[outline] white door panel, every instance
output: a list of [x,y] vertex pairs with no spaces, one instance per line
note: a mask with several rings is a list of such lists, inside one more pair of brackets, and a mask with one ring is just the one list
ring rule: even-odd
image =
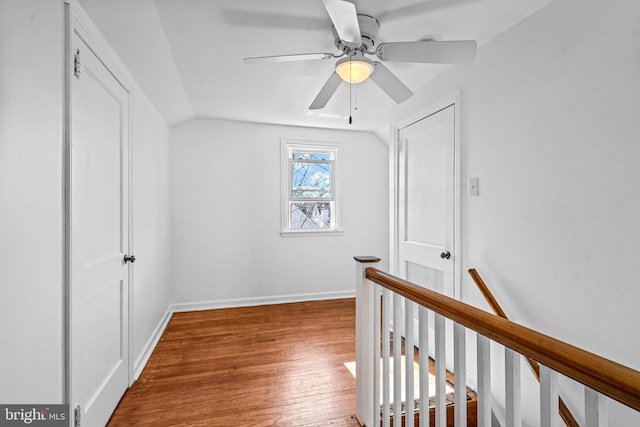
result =
[[[457,138],[456,117],[457,102],[453,102],[398,130],[398,150],[397,196],[396,274],[416,284],[451,297],[456,297],[457,282],[456,237],[456,163]],[[430,326],[428,352],[434,358],[434,313],[429,311]],[[448,369],[453,370],[452,352],[447,352],[445,363]],[[446,342],[452,342],[452,329],[449,323],[446,330]],[[417,343],[417,334],[413,340]],[[419,328],[414,328],[415,335]]]
[[450,296],[454,296],[455,282],[454,272],[455,240],[454,232],[455,216],[455,103],[399,130],[400,150],[399,154],[398,211],[398,274],[410,281]]
[[72,40],[72,53],[78,53],[81,64],[79,78],[71,77],[70,199],[70,395],[72,408],[81,406],[82,426],[104,426],[129,384],[129,339],[128,335],[129,293],[128,265],[123,260],[129,246],[129,209],[128,176],[129,166],[128,93],[78,34],[74,32]]

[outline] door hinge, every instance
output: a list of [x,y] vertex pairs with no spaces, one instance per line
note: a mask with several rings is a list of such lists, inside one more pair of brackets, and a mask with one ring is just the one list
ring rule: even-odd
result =
[[81,407],[79,404],[74,410],[74,427],[80,427],[81,425]]
[[80,79],[81,69],[80,55],[80,51],[78,48],[74,56],[74,76],[78,79]]

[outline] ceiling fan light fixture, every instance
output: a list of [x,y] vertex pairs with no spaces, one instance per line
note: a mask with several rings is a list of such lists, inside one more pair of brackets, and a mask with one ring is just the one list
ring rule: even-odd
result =
[[374,70],[374,65],[372,61],[367,58],[361,57],[349,57],[339,60],[336,64],[335,71],[345,82],[355,84],[365,81],[371,74]]

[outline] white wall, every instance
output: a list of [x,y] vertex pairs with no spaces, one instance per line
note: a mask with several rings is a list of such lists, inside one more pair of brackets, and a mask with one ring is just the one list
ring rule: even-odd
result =
[[22,0],[18,2],[0,1],[0,403],[19,403],[32,402],[55,403],[63,401],[63,354],[62,338],[63,328],[63,245],[62,143],[63,129],[63,49],[64,25],[62,1]]
[[135,255],[133,289],[133,355],[136,369],[140,369],[150,339],[154,338],[155,329],[162,320],[171,302],[171,284],[172,268],[170,234],[169,169],[169,129],[160,115],[142,92],[137,87],[133,97],[133,122],[132,126],[133,152],[133,198],[134,234],[133,251]]
[[[299,295],[298,299],[308,298],[312,294],[353,292],[355,267],[352,257],[356,255],[376,255],[388,259],[388,149],[374,134],[210,120],[196,120],[171,130],[171,176],[174,277],[174,301],[185,303],[242,299],[245,303],[265,298]],[[340,159],[343,236],[280,237],[280,138],[336,142],[340,144]]]
[[[480,198],[462,198],[463,268],[477,268],[513,320],[639,370],[640,342],[636,339],[640,296],[637,273],[633,270],[640,256],[640,196],[640,168],[636,167],[640,154],[640,4],[634,0],[603,2],[596,0],[558,0],[481,48],[472,67],[455,69],[418,92],[413,99],[392,111],[393,124],[461,88],[462,92],[462,183],[473,177],[479,177]],[[462,295],[465,300],[486,308],[469,278],[464,278]],[[617,415],[611,426],[638,425],[627,415]]]
[[[63,401],[64,358],[63,243],[63,95],[64,9],[62,1],[40,0],[22,0],[18,2],[0,2],[0,403],[58,403]],[[134,83],[132,111],[134,237],[137,258],[133,288],[133,342],[134,358],[138,358],[170,304],[170,266],[168,170],[169,129],[151,103]]]

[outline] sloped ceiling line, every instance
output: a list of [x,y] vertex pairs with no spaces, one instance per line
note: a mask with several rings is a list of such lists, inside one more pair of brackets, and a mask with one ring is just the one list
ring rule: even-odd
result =
[[[243,57],[336,51],[330,21],[320,0],[214,0],[78,0],[126,65],[140,86],[171,128],[195,117],[300,126],[376,131],[388,125],[389,110],[394,103],[386,94],[368,80],[353,87],[350,95],[348,84],[342,84],[323,110],[311,111],[307,109],[336,65],[331,61],[309,61],[248,65],[243,63]],[[353,0],[358,12],[377,16],[381,24],[377,42],[421,40],[428,36],[443,40],[475,40],[482,45],[548,4],[550,0],[395,0],[392,5],[384,0]],[[384,63],[414,92],[451,67],[446,65]],[[357,95],[358,111],[351,111],[354,124],[348,125],[349,97]]]

